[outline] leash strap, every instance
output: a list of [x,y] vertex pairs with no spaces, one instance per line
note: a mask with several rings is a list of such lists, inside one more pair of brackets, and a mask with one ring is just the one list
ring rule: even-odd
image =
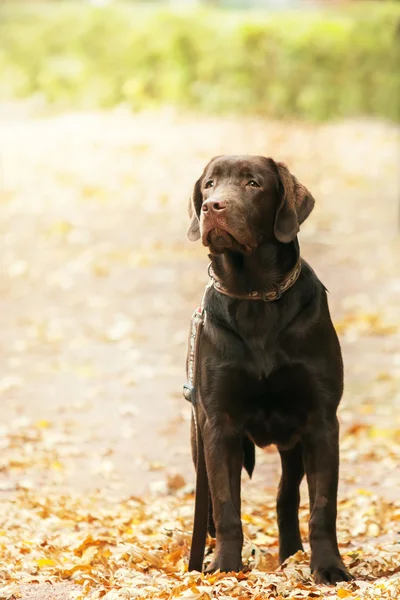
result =
[[198,418],[198,406],[200,402],[198,363],[199,350],[206,313],[204,306],[204,300],[208,287],[207,285],[201,305],[193,314],[190,327],[189,342],[189,352],[187,368],[188,383],[183,386],[183,394],[185,399],[191,402],[196,435],[196,447],[197,453],[195,502],[193,531],[188,570],[201,572],[203,567],[204,553],[207,535],[209,500],[209,486],[205,460],[203,440]]
[[196,423],[197,464],[196,467],[196,481],[195,500],[194,519],[191,548],[188,567],[188,571],[195,571],[202,572],[207,533],[209,512],[209,485],[206,467],[203,440],[200,428]]

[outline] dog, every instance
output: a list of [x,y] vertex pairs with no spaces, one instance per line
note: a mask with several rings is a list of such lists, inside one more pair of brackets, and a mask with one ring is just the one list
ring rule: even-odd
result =
[[[336,412],[343,392],[343,366],[340,345],[329,312],[326,289],[308,264],[301,258],[297,236],[300,226],[311,213],[315,202],[310,192],[292,175],[284,164],[262,156],[219,156],[211,160],[194,186],[189,208],[190,224],[187,235],[190,241],[200,240],[209,250],[211,280],[206,290],[201,311],[205,318],[196,350],[189,350],[188,364],[196,363],[192,389],[194,407],[191,432],[192,455],[197,471],[195,525],[197,512],[204,514],[208,510],[208,530],[216,539],[215,552],[207,571],[236,572],[242,569],[241,476],[243,466],[251,477],[255,462],[255,446],[276,445],[280,455],[282,471],[276,503],[279,532],[279,559],[281,563],[303,548],[298,517],[301,481],[306,474],[310,503],[309,538],[311,550],[310,568],[317,583],[330,584],[351,579],[338,550],[336,529],[339,458],[339,426]],[[200,571],[203,561],[207,522],[200,536],[200,548],[194,548],[197,532],[193,534],[192,553],[197,554],[191,563]],[[199,497],[206,495],[208,507]]]

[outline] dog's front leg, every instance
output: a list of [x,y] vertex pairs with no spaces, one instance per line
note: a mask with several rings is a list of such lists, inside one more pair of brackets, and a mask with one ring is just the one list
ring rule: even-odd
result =
[[336,528],[338,475],[339,469],[339,426],[336,418],[334,423],[317,428],[304,441],[303,447],[306,472],[310,493],[310,511],[309,532],[311,551],[311,570],[317,583],[333,584],[339,581],[349,581],[352,577],[345,567],[338,550]]
[[214,521],[216,532],[216,547],[214,557],[206,572],[212,572],[218,569],[224,572],[235,571],[240,571],[242,564],[241,556],[243,540],[243,536],[240,512],[240,499],[241,473],[243,456],[242,439],[228,431],[217,421],[207,420],[203,427],[203,434],[206,464],[211,494]]

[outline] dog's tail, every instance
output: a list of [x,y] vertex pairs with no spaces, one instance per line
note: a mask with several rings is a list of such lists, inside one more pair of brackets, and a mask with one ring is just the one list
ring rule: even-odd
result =
[[252,440],[246,436],[243,439],[243,465],[249,476],[251,479],[255,464],[255,446]]

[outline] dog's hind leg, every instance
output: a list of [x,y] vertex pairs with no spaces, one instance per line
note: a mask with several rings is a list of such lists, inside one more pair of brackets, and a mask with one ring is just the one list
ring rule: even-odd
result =
[[303,550],[299,526],[298,512],[300,501],[300,485],[304,475],[304,471],[302,450],[302,446],[299,442],[295,447],[289,450],[279,450],[282,467],[282,472],[277,499],[277,511],[279,534],[279,561],[281,563],[299,550]]

